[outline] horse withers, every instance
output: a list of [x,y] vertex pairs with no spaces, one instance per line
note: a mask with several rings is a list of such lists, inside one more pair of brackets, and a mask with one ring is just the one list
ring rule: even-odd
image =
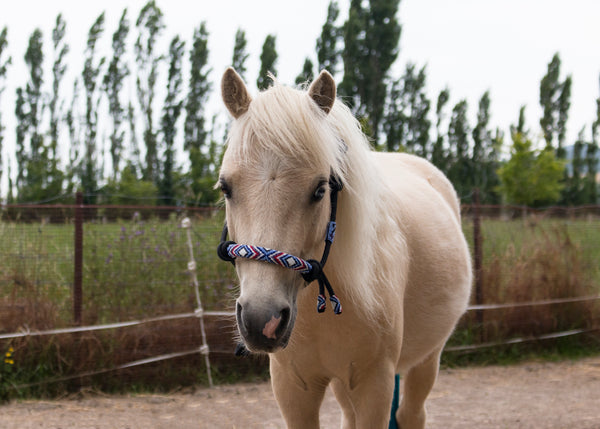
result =
[[424,428],[426,415],[424,403],[436,380],[441,351],[456,323],[466,308],[471,286],[470,254],[461,228],[460,210],[456,192],[444,175],[427,161],[407,154],[372,152],[358,122],[344,104],[336,99],[336,85],[331,75],[324,70],[305,92],[276,83],[253,100],[241,78],[231,67],[222,78],[222,97],[234,120],[231,126],[219,178],[226,205],[226,231],[219,255],[235,262],[241,292],[236,302],[237,325],[242,340],[250,351],[268,353],[273,391],[288,428],[319,428],[319,410],[327,385],[331,387],[343,411],[342,428],[386,428],[390,415],[396,373],[403,376],[402,402],[394,418],[401,429]]

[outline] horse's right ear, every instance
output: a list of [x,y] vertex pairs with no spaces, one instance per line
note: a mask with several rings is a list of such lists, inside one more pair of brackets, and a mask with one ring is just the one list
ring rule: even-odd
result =
[[233,117],[236,119],[238,118],[247,111],[252,100],[249,94],[245,84],[242,79],[233,68],[229,67],[225,72],[222,78],[221,84],[222,96],[225,105]]
[[322,70],[318,77],[313,82],[310,86],[308,92],[309,95],[315,102],[325,113],[329,113],[335,101],[336,95],[336,87],[335,82],[331,74],[325,70]]

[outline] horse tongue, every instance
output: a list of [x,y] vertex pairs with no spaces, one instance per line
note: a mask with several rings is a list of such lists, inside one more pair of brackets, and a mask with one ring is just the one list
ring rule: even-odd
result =
[[276,339],[276,337],[275,332],[281,320],[281,316],[277,318],[276,319],[273,315],[271,319],[271,320],[266,323],[262,332],[264,336],[270,339]]

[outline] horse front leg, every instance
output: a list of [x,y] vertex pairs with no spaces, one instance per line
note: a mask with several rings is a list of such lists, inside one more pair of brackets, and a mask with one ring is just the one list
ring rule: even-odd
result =
[[378,364],[369,366],[368,368],[357,369],[355,374],[351,378],[350,384],[347,391],[354,407],[355,428],[387,429],[390,417],[394,388],[394,365],[390,362],[381,362]]
[[310,378],[302,376],[297,369],[289,365],[282,365],[275,360],[271,358],[270,363],[270,367],[272,386],[275,398],[286,423],[288,429],[320,429],[319,412],[329,380],[312,377]]

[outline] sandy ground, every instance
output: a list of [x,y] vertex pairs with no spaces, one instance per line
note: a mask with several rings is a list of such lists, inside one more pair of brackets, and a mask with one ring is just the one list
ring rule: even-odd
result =
[[[491,367],[442,370],[437,383],[428,401],[428,429],[455,428],[545,428],[600,429],[600,356],[573,362],[551,363],[534,362],[508,367]],[[0,407],[0,428],[12,429],[47,428],[65,429],[76,428],[82,429],[193,428],[285,428],[268,383],[222,386],[212,389],[201,389],[189,394],[114,396],[84,395],[80,398],[51,401],[30,401],[14,402]],[[321,413],[321,427],[326,428],[338,428],[341,412],[332,394],[328,392]]]

